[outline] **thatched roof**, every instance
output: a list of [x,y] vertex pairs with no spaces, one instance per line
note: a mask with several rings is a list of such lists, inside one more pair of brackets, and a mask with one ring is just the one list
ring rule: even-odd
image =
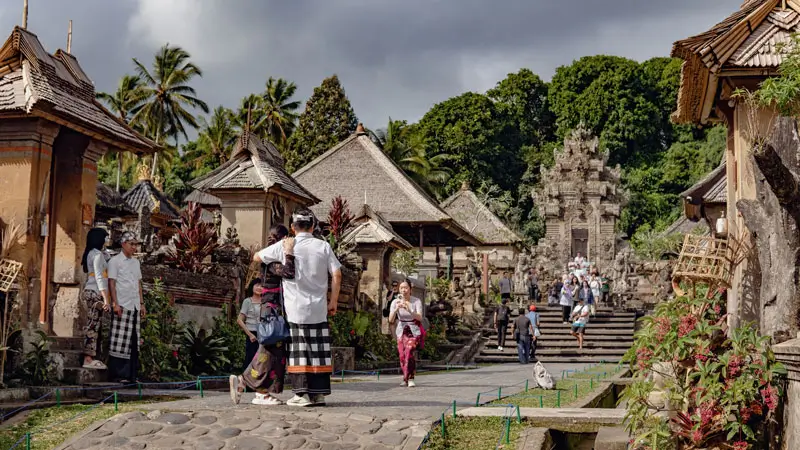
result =
[[259,137],[249,132],[244,132],[239,138],[229,161],[223,164],[211,172],[187,183],[199,191],[213,195],[214,191],[250,189],[263,190],[269,193],[274,193],[291,198],[301,204],[308,205],[318,203],[319,199],[307,190],[285,171],[284,162],[279,152],[271,143],[262,141]]
[[169,220],[178,219],[180,216],[179,207],[176,205],[148,179],[141,180],[129,190],[122,195],[126,205],[138,213],[145,205],[153,215],[160,214]]
[[137,133],[95,99],[94,85],[82,69],[74,56],[61,50],[52,55],[46,52],[36,35],[16,26],[0,50],[0,113],[25,114],[41,117],[106,143],[113,147],[138,153],[151,152],[156,148],[155,144]]
[[328,215],[331,200],[337,196],[341,196],[350,204],[368,204],[386,220],[396,226],[400,224],[430,224],[437,225],[473,245],[480,245],[481,241],[471,235],[451,217],[427,194],[412,180],[364,133],[355,133],[293,174],[300,183],[323,201],[312,208],[317,217],[323,218]]
[[502,222],[477,196],[474,192],[469,189],[468,184],[464,183],[458,192],[439,205],[464,228],[483,242],[492,245],[511,245],[524,240]]
[[689,234],[691,233],[705,235],[710,235],[710,230],[708,226],[705,222],[699,222],[693,221],[682,215],[660,234],[665,237],[674,234]]
[[706,32],[677,42],[673,45],[672,56],[685,60],[682,70],[677,112],[672,117],[680,123],[704,123],[713,118],[714,103],[719,95],[720,83],[719,79],[727,73],[742,76],[765,77],[776,73],[783,59],[782,47],[790,43],[792,34],[800,31],[800,0],[785,0],[785,9],[781,0],[751,0],[745,2],[740,9]]
[[355,217],[353,221],[355,225],[341,238],[345,242],[353,241],[357,244],[383,244],[401,250],[407,250],[414,247],[395,232],[389,223],[368,205],[363,205],[361,210]]

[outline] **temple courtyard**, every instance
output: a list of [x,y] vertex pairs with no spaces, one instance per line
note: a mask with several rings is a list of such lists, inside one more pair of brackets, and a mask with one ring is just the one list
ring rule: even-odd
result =
[[[447,409],[451,414],[454,399],[459,411],[474,407],[477,395],[492,390],[495,396],[499,386],[514,386],[502,391],[504,395],[524,390],[525,380],[532,380],[532,365],[502,364],[468,370],[420,374],[416,388],[402,387],[400,376],[391,375],[334,384],[332,396],[327,397],[327,406],[314,408],[270,407],[251,405],[252,393],[244,394],[240,405],[233,405],[227,392],[206,391],[202,399],[199,395],[183,400],[142,405],[141,412],[124,413],[94,424],[70,439],[58,448],[66,450],[121,448],[129,449],[157,448],[182,449],[353,449],[418,449],[434,422]],[[547,369],[556,379],[563,370],[582,370],[586,365],[572,364],[548,364]],[[288,390],[282,397],[290,398]]]

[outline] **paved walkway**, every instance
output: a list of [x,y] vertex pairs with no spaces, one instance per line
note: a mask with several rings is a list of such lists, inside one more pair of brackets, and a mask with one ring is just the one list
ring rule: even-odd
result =
[[[334,383],[332,395],[326,398],[328,406],[314,408],[270,407],[251,405],[253,394],[245,394],[240,405],[233,405],[227,392],[205,391],[205,397],[144,405],[145,413],[122,414],[93,426],[60,447],[65,450],[113,448],[120,449],[252,449],[267,450],[276,449],[377,450],[393,448],[416,449],[437,417],[456,400],[459,409],[474,406],[477,393],[492,390],[495,397],[497,386],[518,386],[503,389],[504,396],[524,389],[525,380],[531,378],[532,365],[505,364],[470,370],[417,376],[417,388],[401,387],[401,376],[381,376],[380,381]],[[547,364],[548,371],[556,376],[566,369],[581,369],[582,365]],[[291,392],[285,392],[282,399],[291,398]]]

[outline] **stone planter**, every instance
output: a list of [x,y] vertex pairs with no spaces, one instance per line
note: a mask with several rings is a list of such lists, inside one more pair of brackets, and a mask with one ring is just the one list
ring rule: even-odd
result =
[[332,347],[333,372],[339,372],[343,370],[347,371],[351,371],[355,369],[355,347]]

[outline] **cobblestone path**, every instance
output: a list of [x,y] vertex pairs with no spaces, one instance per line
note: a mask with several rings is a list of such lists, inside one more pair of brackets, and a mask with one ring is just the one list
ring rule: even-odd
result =
[[[243,449],[276,450],[309,449],[346,450],[417,449],[434,420],[456,400],[458,408],[474,406],[477,393],[495,389],[499,386],[516,386],[503,389],[504,396],[524,389],[524,381],[531,376],[532,366],[505,364],[470,370],[417,376],[417,388],[400,387],[401,376],[385,376],[379,381],[336,383],[325,407],[302,408],[251,405],[253,394],[245,394],[240,405],[233,405],[227,392],[205,391],[205,397],[143,405],[143,412],[121,414],[92,426],[60,447],[64,450],[126,449],[213,450]],[[546,365],[555,377],[565,369],[580,369],[581,365]],[[291,397],[291,392],[284,392],[284,400]]]

